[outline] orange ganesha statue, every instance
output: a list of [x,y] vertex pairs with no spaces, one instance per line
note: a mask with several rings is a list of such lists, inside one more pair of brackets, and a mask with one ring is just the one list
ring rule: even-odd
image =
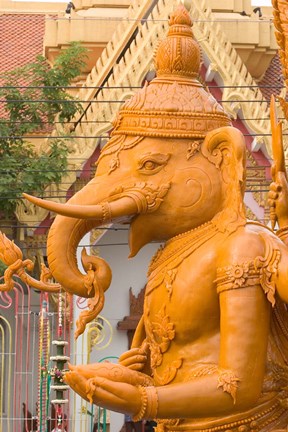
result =
[[234,128],[222,108],[199,82],[200,50],[193,37],[191,19],[184,6],[179,6],[170,18],[168,36],[159,44],[155,58],[157,77],[125,103],[118,113],[111,138],[102,150],[95,178],[65,204],[54,203],[27,196],[32,202],[58,214],[50,230],[48,241],[48,261],[53,276],[67,291],[90,299],[90,308],[80,319],[77,335],[84,331],[85,325],[103,306],[105,290],[110,286],[111,272],[107,263],[99,258],[83,255],[83,264],[88,274],[84,275],[77,269],[75,250],[82,236],[93,228],[112,221],[130,223],[129,241],[132,258],[146,244],[152,240],[165,242],[150,262],[143,315],[136,331],[131,350],[121,356],[117,365],[106,363],[71,366],[64,380],[84,398],[102,407],[131,415],[134,420],[157,419],[157,431],[225,431],[230,432],[267,431],[286,428],[288,421],[288,322],[286,304],[288,298],[288,190],[286,177],[277,173],[270,194],[270,204],[280,226],[279,235],[259,223],[246,221],[243,199],[245,184],[245,143],[242,133]]

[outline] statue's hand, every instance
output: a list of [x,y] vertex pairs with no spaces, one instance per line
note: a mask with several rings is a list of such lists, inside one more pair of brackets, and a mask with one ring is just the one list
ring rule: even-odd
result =
[[285,172],[279,171],[273,176],[273,166],[272,168],[273,181],[270,186],[270,190],[268,194],[268,204],[270,208],[270,217],[272,225],[273,229],[276,221],[277,221],[280,228],[288,226],[288,186],[287,177]]
[[[143,374],[130,370],[122,366],[109,363],[100,363],[93,365],[71,367],[71,371],[65,374],[64,381],[83,398],[102,407],[124,413],[128,413],[134,415],[141,409],[141,394],[137,386],[147,385],[147,380],[142,376]],[[88,366],[94,366],[89,370]],[[105,365],[105,368],[101,367]],[[149,382],[151,383],[151,378]]]
[[122,354],[119,358],[119,364],[128,368],[132,370],[138,371],[142,371],[144,368],[147,362],[148,349],[148,345],[146,342],[139,348],[134,348]]
[[103,378],[99,378],[95,377],[87,381],[86,386],[86,392],[89,402],[118,412],[127,413],[133,416],[139,412],[142,404],[141,393],[137,387],[127,383],[117,382]]
[[122,365],[108,362],[104,362],[84,365],[69,365],[70,372],[67,372],[65,375],[65,379],[70,376],[71,372],[74,372],[80,376],[84,377],[87,380],[97,377],[101,377],[106,378],[112,381],[121,382],[125,382],[134,385],[138,385],[145,386],[153,384],[152,378],[145,374],[137,371],[132,370]]
[[[100,406],[122,412],[121,403],[118,407],[118,405],[117,398],[121,398],[127,389],[127,395],[131,394],[132,395],[138,392],[137,386],[146,386],[153,385],[153,381],[151,377],[140,372],[132,370],[121,365],[108,362],[104,362],[102,363],[98,363],[85,365],[69,366],[70,371],[64,374],[64,381],[82,397],[87,400],[92,401]],[[113,395],[106,394],[104,390],[106,384],[114,389],[116,393]],[[99,382],[104,383],[100,392],[98,390]],[[125,404],[130,403],[130,395]],[[112,402],[117,404],[114,406],[110,405]],[[119,395],[117,392],[119,389]]]

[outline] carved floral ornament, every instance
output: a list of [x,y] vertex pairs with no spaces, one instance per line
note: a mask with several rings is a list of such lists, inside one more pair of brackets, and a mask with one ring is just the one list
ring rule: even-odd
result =
[[39,290],[53,293],[61,291],[61,286],[56,283],[50,283],[49,280],[52,276],[48,268],[43,264],[40,278],[40,282],[26,273],[26,268],[29,272],[33,271],[34,263],[29,259],[23,259],[23,254],[19,247],[14,242],[9,239],[0,230],[0,259],[7,267],[4,273],[4,283],[0,285],[0,291],[11,291],[14,287],[14,275],[17,275],[22,281]]
[[270,303],[275,307],[275,294],[276,290],[275,279],[277,275],[280,258],[280,251],[274,247],[269,237],[264,234],[260,235],[265,245],[265,256],[258,256],[251,262],[236,263],[226,267],[220,268],[217,271],[217,277],[216,281],[217,285],[217,292],[220,293],[228,290],[241,288],[245,286],[251,286],[260,284]]

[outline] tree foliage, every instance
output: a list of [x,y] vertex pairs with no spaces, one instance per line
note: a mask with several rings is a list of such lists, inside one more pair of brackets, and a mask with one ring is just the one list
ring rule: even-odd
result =
[[[0,259],[0,277],[2,277],[4,275],[5,271],[7,268],[7,267]],[[0,284],[4,282],[2,281],[0,281]]]
[[49,139],[49,152],[41,155],[26,136],[37,131],[47,136],[51,131],[55,118],[60,122],[70,121],[81,108],[80,104],[68,93],[66,87],[71,85],[73,79],[79,75],[85,63],[86,51],[79,43],[74,42],[67,49],[62,51],[51,68],[45,57],[40,55],[36,57],[35,61],[24,66],[0,75],[2,86],[0,90],[0,100],[4,102],[4,110],[0,114],[0,214],[10,217],[14,214],[17,201],[23,191],[30,193],[42,193],[47,185],[53,182],[60,183],[63,172],[67,166],[67,158],[69,151],[68,144],[69,140],[59,137]]

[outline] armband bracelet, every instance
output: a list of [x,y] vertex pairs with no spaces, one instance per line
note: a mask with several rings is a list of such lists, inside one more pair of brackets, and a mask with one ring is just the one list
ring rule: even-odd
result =
[[157,418],[158,406],[158,396],[156,387],[152,386],[146,387],[140,386],[136,387],[138,388],[141,394],[141,407],[138,413],[133,416],[132,419],[135,423],[145,418],[146,419],[153,419]]
[[105,203],[101,203],[102,215],[102,222],[110,222],[112,218],[110,204],[106,202]]
[[286,226],[284,227],[279,229],[276,233],[276,234],[281,240],[285,240],[288,236],[288,226]]
[[153,420],[157,418],[158,410],[158,397],[157,388],[154,386],[148,386],[150,387],[146,387],[147,401],[147,407],[145,415],[146,420],[147,419],[151,419]]

